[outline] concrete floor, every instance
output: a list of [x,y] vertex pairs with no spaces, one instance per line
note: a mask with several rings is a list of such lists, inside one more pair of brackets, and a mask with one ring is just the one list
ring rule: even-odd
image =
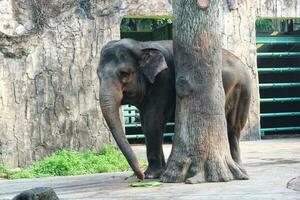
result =
[[[61,199],[71,199],[90,200],[99,199],[103,200],[108,199],[137,199],[144,200],[179,199],[177,200],[186,199],[191,200],[198,199],[221,200],[227,199],[234,200],[278,199],[293,200],[300,200],[300,192],[295,191],[287,188],[287,183],[294,178],[300,176],[300,138],[293,138],[289,139],[279,139],[265,140],[253,142],[242,142],[242,149],[243,161],[250,177],[250,180],[244,181],[235,181],[224,183],[207,183],[191,185],[183,184],[164,184],[160,187],[146,188],[135,188],[129,187],[129,183],[137,180],[129,177],[128,181],[124,179],[132,174],[131,172],[120,173],[98,174],[85,176],[59,177],[38,179],[18,180],[0,180],[0,200],[10,199],[21,191],[36,187],[52,187]],[[138,156],[145,158],[145,150],[144,146],[134,146],[134,149]],[[165,144],[164,148],[166,156],[170,153],[171,146]]]

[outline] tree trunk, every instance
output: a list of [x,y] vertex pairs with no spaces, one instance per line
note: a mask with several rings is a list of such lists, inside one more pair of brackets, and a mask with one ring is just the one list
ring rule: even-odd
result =
[[174,21],[174,47],[176,75],[176,91],[177,95],[176,112],[176,122],[175,133],[172,151],[167,164],[166,170],[160,179],[164,182],[176,182],[197,183],[209,181],[227,181],[235,179],[248,179],[246,172],[236,163],[233,160],[230,153],[225,116],[225,96],[222,84],[221,69],[222,58],[221,51],[221,27],[222,15],[221,0],[200,0],[196,1],[182,0],[173,1]]

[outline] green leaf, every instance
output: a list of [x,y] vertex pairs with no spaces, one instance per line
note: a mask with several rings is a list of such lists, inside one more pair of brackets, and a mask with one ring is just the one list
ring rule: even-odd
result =
[[134,183],[130,183],[129,186],[134,187],[158,187],[162,185],[162,183],[160,182],[132,182]]

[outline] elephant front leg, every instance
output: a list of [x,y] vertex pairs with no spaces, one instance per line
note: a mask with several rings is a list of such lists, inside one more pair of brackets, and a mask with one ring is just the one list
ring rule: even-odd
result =
[[148,166],[145,172],[144,171],[145,177],[146,179],[150,179],[159,178],[165,166],[165,160],[162,145],[163,141],[163,137],[164,125],[162,122],[164,120],[157,120],[157,116],[153,117],[145,117],[142,121],[143,127],[143,131],[146,137],[146,146],[147,154]]
[[151,140],[146,143],[150,143],[151,144],[147,144],[147,154],[148,166],[145,172],[144,172],[146,180],[147,179],[152,179],[159,178],[162,173],[165,166],[165,161],[163,153],[162,145],[163,144],[158,141],[151,142]]

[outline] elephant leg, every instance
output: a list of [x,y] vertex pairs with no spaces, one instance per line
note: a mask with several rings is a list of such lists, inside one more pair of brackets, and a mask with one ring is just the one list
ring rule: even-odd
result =
[[238,135],[240,135],[239,131],[234,130],[230,129],[232,130],[228,130],[228,136],[230,148],[231,155],[233,159],[236,163],[241,164],[240,146],[239,144],[240,136]]
[[226,103],[226,110],[227,116],[226,114],[227,122],[227,127],[229,143],[230,147],[231,155],[234,161],[239,164],[242,164],[241,158],[240,147],[240,137],[241,131],[245,125],[248,116],[250,103],[250,92],[246,89],[248,88],[244,88],[241,86],[237,86],[235,90],[231,95]]
[[150,113],[147,113],[143,115],[142,120],[142,128],[145,135],[146,141],[147,158],[148,162],[148,166],[145,172],[144,173],[146,178],[148,179],[159,178],[165,166],[165,160],[162,146],[163,140],[163,134],[165,125],[163,117],[158,117],[162,115],[157,113],[154,115]]
[[240,139],[240,133],[241,129],[239,125],[239,119],[237,119],[237,110],[238,106],[234,105],[234,107],[231,111],[227,116],[227,127],[228,137],[230,148],[231,155],[233,159],[236,163],[241,164],[241,160],[239,143]]

